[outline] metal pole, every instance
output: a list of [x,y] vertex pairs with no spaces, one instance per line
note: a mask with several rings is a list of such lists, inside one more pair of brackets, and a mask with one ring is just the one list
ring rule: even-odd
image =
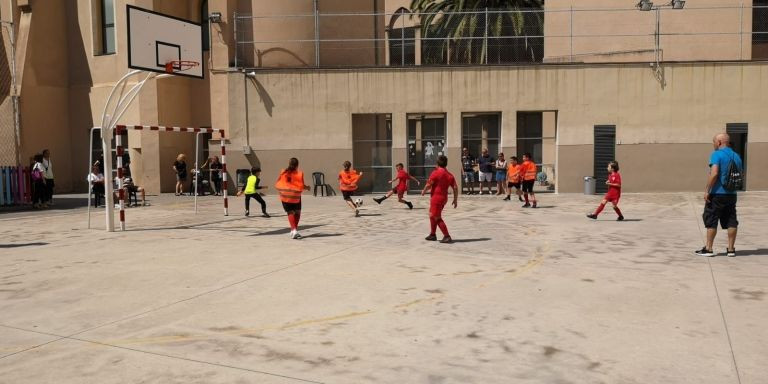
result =
[[224,204],[224,215],[228,217],[228,188],[227,181],[228,175],[226,159],[226,155],[225,134],[223,130],[220,131],[221,141],[221,147],[222,179],[222,189]]
[[488,64],[488,13],[488,9],[486,6],[484,16],[485,20],[484,31],[484,45],[483,50],[484,60],[484,64]]
[[249,77],[247,73],[244,76],[244,96],[245,108],[244,112],[245,118],[245,131],[246,145],[250,148],[250,142],[249,137],[250,133],[249,118],[249,108],[248,85],[248,79]]
[[315,54],[315,66],[318,67],[320,66],[320,43],[319,38],[320,40],[319,29],[319,11],[318,0],[313,0],[314,24],[314,32]]
[[195,171],[194,180],[194,201],[195,213],[199,212],[198,211],[197,199],[198,195],[198,185],[200,181],[200,177],[199,160],[199,139],[202,132],[197,132],[195,136],[195,160],[194,167]]
[[20,113],[17,78],[16,56],[15,27],[13,20],[13,10],[9,13],[11,16],[11,21],[9,27],[9,34],[11,53],[11,69],[12,93],[11,91],[14,116],[14,126],[16,146],[16,157],[17,165],[21,165],[21,146],[20,123]]
[[661,34],[660,27],[660,8],[656,7],[656,18],[655,41],[655,55],[657,71],[660,61],[660,32]]
[[120,227],[121,231],[125,231],[125,190],[123,180],[124,173],[123,172],[123,157],[122,134],[123,131],[121,127],[116,127],[115,132],[116,149],[117,167],[117,181],[119,204],[119,213]]
[[[111,127],[105,128],[102,126],[101,132],[102,152],[104,155],[105,191],[106,230],[109,232],[114,232],[114,221],[113,206],[114,202],[113,195],[112,162],[111,153],[111,135],[113,131]],[[104,119],[106,120],[110,120],[110,116],[105,114]]]
[[89,160],[88,173],[89,177],[88,178],[89,182],[88,197],[88,203],[87,214],[88,212],[87,228],[90,229],[91,227],[91,200],[92,186],[92,182],[90,178],[91,167],[93,166],[93,139],[94,131],[97,130],[101,131],[101,127],[92,127],[89,132],[90,132],[89,143]]
[[573,41],[573,7],[571,4],[570,11],[570,58],[570,62],[574,62],[574,57],[573,50],[574,52]]
[[404,14],[401,13],[401,17],[400,15],[401,21],[401,66],[405,66],[405,19]]
[[234,28],[235,44],[235,53],[234,64],[235,68],[238,68],[239,45],[239,36],[237,32],[238,19],[237,18],[237,12],[234,12],[233,15]]
[[743,27],[744,11],[744,7],[743,0],[740,3],[740,28],[739,32],[740,52],[740,60],[743,60]]

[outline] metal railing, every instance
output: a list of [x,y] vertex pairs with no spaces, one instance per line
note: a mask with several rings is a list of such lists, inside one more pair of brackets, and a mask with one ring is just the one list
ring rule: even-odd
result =
[[[235,68],[305,67],[323,68],[348,67],[535,64],[540,63],[595,63],[693,61],[747,61],[768,59],[768,6],[727,6],[671,8],[654,6],[649,12],[634,8],[599,9],[589,8],[503,10],[485,9],[462,12],[412,14],[404,11],[395,13],[315,13],[267,16],[235,14]],[[424,23],[425,16],[434,16],[429,26]]]

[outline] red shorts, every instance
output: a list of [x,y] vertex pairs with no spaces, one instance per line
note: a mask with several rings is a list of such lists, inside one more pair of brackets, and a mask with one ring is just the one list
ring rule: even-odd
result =
[[398,198],[398,199],[402,199],[404,195],[407,190],[406,186],[402,188],[398,186],[398,187],[392,189],[393,193],[397,194]]
[[620,195],[620,193],[617,193],[613,191],[609,191],[609,192],[605,194],[604,199],[609,202],[611,202],[617,204],[619,203]]
[[430,216],[433,217],[441,217],[442,211],[447,203],[447,198],[432,198],[430,201]]

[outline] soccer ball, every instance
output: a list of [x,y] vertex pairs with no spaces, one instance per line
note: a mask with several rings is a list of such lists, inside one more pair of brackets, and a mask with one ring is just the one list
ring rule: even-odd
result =
[[363,200],[360,198],[356,198],[354,201],[355,205],[358,207],[362,206],[363,204]]

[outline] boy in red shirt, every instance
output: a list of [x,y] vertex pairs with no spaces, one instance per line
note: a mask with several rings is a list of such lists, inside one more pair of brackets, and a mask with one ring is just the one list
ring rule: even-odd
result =
[[430,210],[430,234],[424,239],[430,241],[436,241],[436,228],[439,227],[444,236],[440,243],[452,243],[447,227],[442,219],[442,211],[448,200],[448,190],[450,187],[453,191],[453,207],[457,208],[458,187],[454,176],[446,169],[448,161],[447,157],[440,155],[437,160],[437,168],[430,176],[422,192],[423,197],[426,193],[427,189],[431,189]]
[[622,213],[618,207],[618,205],[621,193],[621,177],[619,173],[619,164],[615,161],[610,161],[607,168],[610,173],[605,185],[610,186],[601,203],[593,214],[589,214],[586,216],[592,219],[596,219],[608,202],[612,202],[614,211],[618,214],[617,222],[624,220]]
[[396,193],[397,193],[397,202],[407,205],[409,210],[414,208],[410,201],[403,199],[403,195],[408,189],[408,181],[412,180],[416,182],[416,185],[420,185],[419,181],[414,177],[403,169],[403,163],[397,163],[394,168],[397,169],[397,176],[388,182],[391,184],[398,180],[399,182],[396,187],[383,196],[378,198],[374,197],[373,201],[380,203]]

